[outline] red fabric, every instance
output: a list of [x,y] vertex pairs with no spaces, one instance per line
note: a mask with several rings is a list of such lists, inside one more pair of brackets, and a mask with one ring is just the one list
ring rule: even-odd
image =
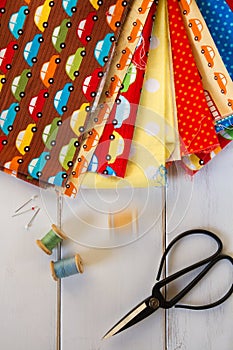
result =
[[192,51],[183,21],[181,15],[179,5],[177,0],[168,0],[169,23],[170,27],[170,34],[172,49],[172,56],[174,73],[175,89],[177,109],[178,126],[181,142],[181,153],[182,155],[205,151],[209,152],[210,150],[215,149],[218,145],[218,139],[214,127],[211,114],[208,108],[203,89],[200,75],[196,66]]
[[233,12],[233,0],[226,0],[227,3]]

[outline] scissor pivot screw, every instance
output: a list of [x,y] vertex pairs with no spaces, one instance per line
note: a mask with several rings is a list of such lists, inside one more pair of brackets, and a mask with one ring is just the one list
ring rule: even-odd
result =
[[157,309],[159,306],[159,300],[155,298],[151,298],[149,301],[149,306],[153,309]]

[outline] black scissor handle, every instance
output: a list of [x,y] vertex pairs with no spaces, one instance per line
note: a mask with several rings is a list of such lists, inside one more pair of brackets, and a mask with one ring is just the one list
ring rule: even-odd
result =
[[159,281],[161,276],[162,270],[164,266],[165,261],[168,254],[171,249],[178,241],[187,236],[192,235],[200,234],[208,236],[212,238],[216,241],[217,245],[217,250],[210,256],[179,271],[180,272],[180,276],[189,272],[207,263],[220,254],[222,250],[223,246],[222,242],[218,236],[212,232],[207,230],[201,229],[193,229],[184,232],[175,237],[170,243],[165,250],[163,255],[162,256],[159,267],[157,275],[156,280]]
[[[186,294],[201,280],[216,263],[221,260],[229,260],[233,266],[233,259],[232,257],[227,255],[221,254],[216,257],[202,270],[198,276],[191,281],[189,285],[184,288],[182,292]],[[175,305],[176,308],[182,308],[196,310],[203,310],[215,307],[221,304],[229,298],[233,292],[233,282],[230,288],[224,296],[219,299],[215,302],[208,304],[198,306],[194,305],[178,304]],[[178,294],[175,298],[177,298],[181,299]]]
[[[158,299],[161,307],[167,309],[173,307],[179,308],[183,308],[197,310],[202,310],[212,308],[224,302],[233,292],[233,283],[230,288],[224,296],[215,302],[209,304],[198,306],[177,304],[184,296],[190,292],[194,287],[209,271],[218,261],[222,260],[226,260],[230,261],[233,266],[233,258],[230,256],[221,254],[216,256],[209,261],[206,265],[196,277],[185,287],[174,297],[170,300],[166,300],[160,290],[162,288],[186,273],[185,269],[181,270],[162,280],[156,283],[152,291],[152,296]],[[203,265],[201,265],[194,267],[196,268]]]
[[[152,295],[158,299],[160,303],[160,307],[165,308],[170,308],[174,306],[184,296],[198,283],[215,263],[222,258],[220,258],[220,254],[222,250],[222,243],[219,237],[212,232],[202,229],[195,229],[186,231],[177,236],[168,246],[163,255],[160,264],[157,276],[157,281],[160,277],[165,261],[167,255],[171,248],[180,240],[185,237],[189,235],[199,234],[206,235],[212,238],[216,241],[217,245],[217,250],[210,256],[182,269],[160,281],[155,284],[152,291]],[[169,301],[164,298],[160,290],[171,282],[186,274],[191,271],[203,266],[203,265],[208,264],[190,283],[173,298]],[[228,261],[233,258],[229,257]]]

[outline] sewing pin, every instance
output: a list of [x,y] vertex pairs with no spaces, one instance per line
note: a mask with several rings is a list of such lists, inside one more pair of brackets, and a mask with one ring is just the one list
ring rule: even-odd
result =
[[31,211],[33,211],[37,209],[39,207],[37,206],[33,207],[32,207],[26,210],[21,212],[17,212],[16,214],[12,215],[12,217],[18,216],[28,212]]
[[27,229],[32,226],[32,224],[33,222],[40,210],[39,206],[38,208],[34,214],[31,219],[28,223],[28,224],[25,225],[26,230]]
[[16,214],[18,212],[23,208],[29,203],[33,200],[37,198],[39,196],[37,195],[33,195],[32,197],[23,204],[16,210],[15,211]]

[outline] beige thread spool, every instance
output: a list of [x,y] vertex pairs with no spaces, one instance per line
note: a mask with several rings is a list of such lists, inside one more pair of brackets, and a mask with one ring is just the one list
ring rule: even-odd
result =
[[67,238],[66,234],[54,224],[52,224],[51,229],[41,240],[37,240],[36,242],[37,244],[46,254],[51,255],[52,253],[53,248],[54,248],[61,242]]
[[137,209],[132,208],[134,209],[128,209],[120,212],[114,213],[109,213],[108,220],[109,228],[114,229],[115,234],[116,233],[128,233],[136,235],[138,234],[138,216]]

